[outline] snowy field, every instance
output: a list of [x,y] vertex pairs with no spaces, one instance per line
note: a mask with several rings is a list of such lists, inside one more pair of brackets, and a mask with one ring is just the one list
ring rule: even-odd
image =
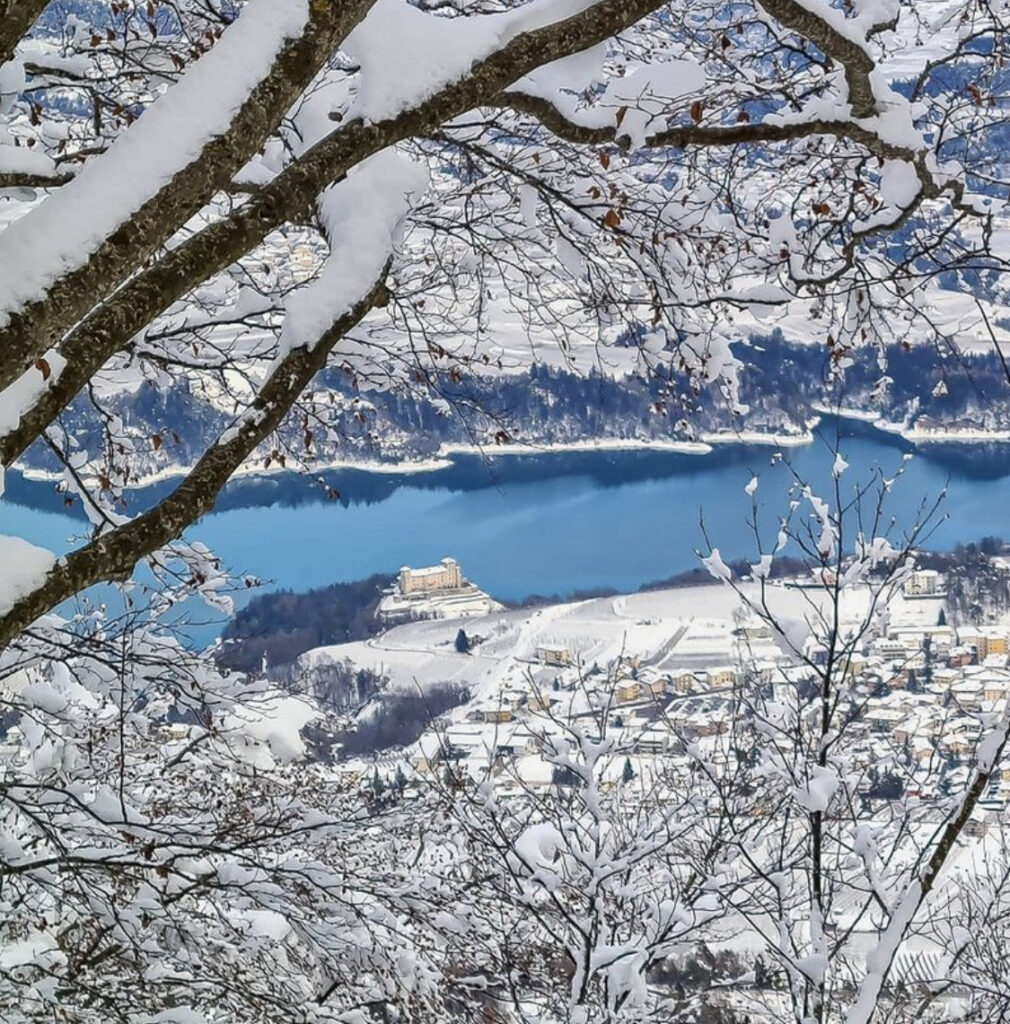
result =
[[[425,689],[434,684],[452,682],[466,684],[474,694],[490,694],[507,681],[514,681],[537,665],[537,647],[567,648],[573,660],[588,669],[597,663],[603,668],[621,656],[634,656],[663,671],[724,665],[743,655],[733,631],[741,624],[741,599],[729,586],[718,584],[669,589],[559,604],[533,610],[502,611],[488,616],[414,622],[398,626],[370,640],[318,648],[302,656],[304,666],[348,660],[356,666],[388,676],[392,689]],[[815,622],[826,596],[825,591],[776,585],[768,588],[768,605],[780,618],[795,625]],[[897,596],[889,605],[890,626],[935,625],[942,603],[941,598],[907,600]],[[842,610],[843,623],[856,624],[867,612],[868,590],[847,590]],[[472,654],[458,654],[454,639],[462,626],[475,644]],[[758,594],[756,583],[743,591],[754,599]],[[760,654],[752,645],[750,655]]]

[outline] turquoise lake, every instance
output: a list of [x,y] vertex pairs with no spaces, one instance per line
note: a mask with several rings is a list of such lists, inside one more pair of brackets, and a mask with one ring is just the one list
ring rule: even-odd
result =
[[[756,496],[769,540],[788,503],[790,482],[798,475],[822,494],[830,487],[835,437],[850,468],[841,479],[845,495],[877,474],[898,479],[888,495],[887,510],[900,527],[911,527],[921,504],[947,488],[942,521],[936,526],[928,546],[942,549],[989,534],[1010,537],[1010,456],[1000,445],[959,455],[957,449],[933,447],[904,462],[902,444],[856,425],[828,421],[811,445],[783,450],[780,461],[773,446],[722,445],[705,457],[650,451],[504,456],[490,462],[475,456],[459,457],[449,469],[425,473],[383,474],[344,471],[327,474],[327,483],[341,490],[340,501],[327,501],[317,483],[287,475],[240,481],[223,494],[216,511],[192,529],[189,536],[210,546],[234,572],[258,575],[268,587],[302,590],[454,556],[470,579],[499,598],[519,599],[532,594],[563,596],[600,586],[628,590],[698,565],[694,550],[704,547],[699,517],[726,559],[754,555],[755,547],[747,522],[752,500],[743,491],[753,472],[761,479]],[[86,532],[87,523],[50,510],[59,506],[50,486],[12,480],[0,508],[0,530],[61,552]],[[138,508],[156,494],[137,495]],[[201,606],[193,616],[215,618]]]

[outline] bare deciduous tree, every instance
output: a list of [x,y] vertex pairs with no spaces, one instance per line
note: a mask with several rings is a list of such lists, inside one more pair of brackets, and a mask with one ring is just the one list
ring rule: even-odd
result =
[[[621,0],[406,4],[400,0],[157,0],[99,5],[0,0],[0,463],[10,468],[33,446],[45,446],[93,526],[82,544],[61,557],[0,537],[0,641],[4,716],[26,732],[27,761],[4,765],[0,900],[13,958],[0,959],[0,996],[28,1019],[167,1021],[198,1012],[238,1019],[337,1019],[394,1006],[403,1017],[441,1013],[439,902],[457,898],[452,875],[407,870],[427,863],[419,831],[373,828],[304,770],[276,767],[298,744],[274,725],[280,695],[246,690],[159,638],[149,621],[188,591],[221,601],[225,578],[211,552],[180,539],[244,462],[325,459],[343,416],[366,415],[364,401],[337,397],[318,380],[327,367],[362,387],[416,388],[466,412],[453,386],[468,374],[504,372],[552,346],[566,363],[683,372],[690,391],[713,384],[737,407],[735,343],[760,325],[797,321],[829,351],[833,372],[842,373],[855,346],[893,339],[951,341],[932,303],[942,275],[970,295],[966,282],[1000,270],[1002,74],[1008,40],[1004,4],[954,3],[937,12],[900,0],[755,0],[737,5]],[[817,847],[814,872],[789,848],[781,868],[808,878],[779,906],[768,837],[794,836],[756,814],[745,826],[754,872],[740,882],[757,913],[779,914],[770,945],[796,1015],[825,1019],[842,960],[825,931],[831,893],[819,887],[850,854],[865,857],[867,911],[882,904],[890,917],[875,968],[850,977],[862,1021],[873,1015],[899,943],[908,934],[1003,746],[988,738],[970,787],[914,870],[881,881],[871,845],[848,851],[839,821],[812,804],[798,817],[797,850]],[[482,848],[500,855],[496,893],[533,899],[575,978],[576,1006],[623,1008],[617,961],[599,962],[584,929],[630,929],[628,915],[656,910],[613,883],[617,918],[593,907],[583,927],[517,847],[511,819],[490,815]],[[121,420],[109,396],[126,388],[211,396],[217,410],[176,487],[136,515],[122,496],[172,448],[172,423],[152,434]],[[772,767],[811,803],[830,766],[835,726],[857,695],[843,689],[846,639],[814,667],[820,694],[776,719],[756,696],[751,710],[796,742]],[[567,886],[591,875],[604,821],[587,771],[563,838]],[[100,582],[122,583],[128,609],[138,563],[155,572],[155,600],[135,603],[123,625],[91,611],[59,618],[54,610]],[[648,815],[614,823],[632,877],[644,868],[638,851],[679,843],[679,826],[647,800]],[[575,774],[599,756],[583,731],[552,756]],[[706,909],[695,877],[664,880],[682,907]],[[639,975],[671,938],[661,925],[634,961]],[[896,561],[868,535],[858,562]],[[173,715],[190,717],[182,740],[157,734]],[[1000,330],[980,297],[978,319],[998,345]],[[830,801],[856,792],[840,773]],[[816,512],[828,535],[841,507]],[[809,910],[806,932],[782,913]]]

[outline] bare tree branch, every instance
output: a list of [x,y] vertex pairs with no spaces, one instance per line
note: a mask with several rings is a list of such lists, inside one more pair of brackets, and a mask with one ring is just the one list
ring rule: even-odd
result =
[[[683,125],[657,132],[644,139],[644,148],[672,147],[680,149],[784,142],[824,135],[851,139],[884,159],[914,160],[917,155],[914,150],[888,142],[876,133],[852,121],[813,118],[792,123],[744,123],[722,126]],[[557,137],[579,145],[627,144],[628,138],[618,127],[596,128],[583,126],[567,118],[548,99],[508,89],[500,98],[500,105],[534,117]]]
[[0,66],[10,59],[23,36],[40,15],[47,5],[47,0],[0,0]]
[[[817,15],[810,5],[793,0],[759,0],[760,5],[782,25],[796,32],[812,42],[826,55],[844,67],[853,117],[868,118],[877,114],[877,103],[870,77],[875,65],[873,60],[863,47],[831,25],[828,20]],[[825,3],[826,9],[837,12]]]
[[138,561],[179,537],[186,528],[210,511],[221,489],[257,446],[276,429],[300,393],[324,366],[335,344],[374,307],[385,305],[389,298],[384,279],[389,266],[355,306],[334,323],[314,346],[294,348],[276,367],[236,430],[210,447],[172,494],[149,511],[69,554],[49,573],[44,583],[0,619],[0,650],[39,617],[64,600],[98,582],[127,578]]
[[313,5],[305,30],[299,38],[288,42],[267,74],[239,110],[227,132],[211,141],[193,160],[94,250],[83,266],[62,275],[40,299],[13,313],[0,335],[5,357],[0,373],[0,389],[10,384],[95,305],[96,297],[111,293],[211,199],[257,151],[332,53],[336,45],[366,13],[371,0],[355,0],[350,4],[323,3]]
[[63,185],[72,179],[72,175],[62,174],[45,175],[14,172],[0,172],[0,189],[19,188],[48,188]]

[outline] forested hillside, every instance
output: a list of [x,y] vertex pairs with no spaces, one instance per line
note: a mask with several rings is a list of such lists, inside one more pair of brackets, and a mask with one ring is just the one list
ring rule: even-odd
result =
[[[841,384],[826,389],[831,354],[818,346],[786,342],[779,333],[736,347],[742,358],[739,397],[747,412],[732,412],[716,391],[693,389],[690,378],[664,366],[648,376],[616,376],[593,369],[586,373],[535,363],[521,373],[487,376],[477,372],[446,385],[438,398],[414,391],[355,390],[340,370],[325,370],[315,384],[317,400],[329,406],[330,432],[305,444],[305,430],[296,422],[280,432],[273,456],[259,461],[260,468],[311,467],[331,462],[417,459],[433,455],[445,444],[520,442],[535,444],[567,443],[597,439],[688,440],[709,432],[740,431],[799,434],[816,411],[832,404],[912,428],[940,425],[955,431],[1000,431],[1010,423],[1010,389],[999,355],[994,350],[937,357],[935,349],[888,344],[884,386],[877,354],[866,350],[854,354]],[[149,472],[192,464],[208,431],[223,429],[229,417],[217,404],[183,386],[166,392],[150,385],[107,399],[127,434],[134,438],[132,461]],[[88,443],[100,443],[101,424],[89,425],[87,400],[82,396],[64,417]],[[36,445],[24,458],[31,467],[54,469],[59,465],[48,447]]]
[[394,576],[378,574],[361,581],[341,583],[299,594],[289,592],[273,593],[256,597],[227,624],[222,635],[223,644],[217,656],[218,662],[225,667],[251,672],[260,671],[265,664],[271,667],[289,665],[301,653],[314,647],[362,639],[379,632],[381,627],[374,617],[383,590],[393,582]]

